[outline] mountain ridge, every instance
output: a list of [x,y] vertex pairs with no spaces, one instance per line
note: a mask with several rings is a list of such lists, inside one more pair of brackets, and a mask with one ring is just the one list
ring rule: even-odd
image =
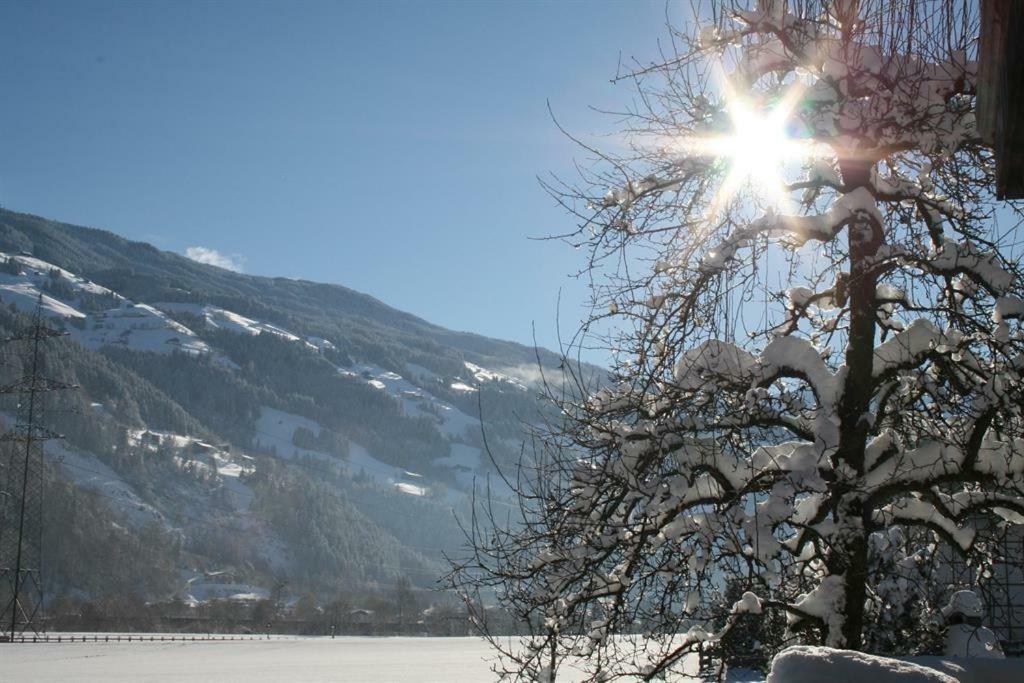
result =
[[305,303],[296,313],[305,313],[316,304],[327,305],[327,312],[348,317],[360,317],[405,333],[428,334],[439,343],[485,357],[499,353],[512,355],[525,364],[536,364],[538,354],[545,363],[558,363],[556,352],[468,331],[452,330],[391,306],[373,296],[336,283],[323,283],[310,280],[241,273],[198,262],[175,252],[162,250],[146,242],[130,240],[109,230],[62,222],[32,214],[0,208],[0,250],[17,252],[28,249],[36,256],[88,277],[92,280],[134,299],[131,283],[125,281],[125,269],[138,268],[141,274],[160,280],[169,289],[170,301],[183,294],[183,278],[195,279],[201,275],[211,279],[217,286],[210,291],[194,293],[207,299],[267,292],[268,287],[293,293],[292,302],[279,298],[280,303]]

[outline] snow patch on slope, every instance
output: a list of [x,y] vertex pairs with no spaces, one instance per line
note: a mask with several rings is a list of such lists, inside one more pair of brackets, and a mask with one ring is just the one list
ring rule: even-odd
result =
[[487,382],[503,382],[524,390],[526,389],[525,384],[518,379],[507,374],[486,369],[469,362],[464,362],[464,366],[473,376],[476,381],[480,383]]
[[87,316],[85,329],[71,327],[69,331],[73,339],[86,347],[94,350],[109,346],[121,346],[135,350],[162,353],[180,351],[193,356],[211,354],[213,350],[192,331],[151,306],[124,301],[119,307],[105,311],[94,316]]
[[436,422],[441,433],[451,438],[464,438],[467,429],[479,430],[479,421],[463,412],[448,402],[437,398],[428,392],[412,383],[398,374],[370,364],[357,364],[348,369],[339,369],[340,374],[354,378],[360,378],[371,386],[388,393],[394,397],[401,403],[406,414],[411,417],[424,417]]
[[[0,272],[0,301],[13,304],[22,312],[33,313],[40,302],[44,315],[65,322],[72,339],[93,351],[110,345],[158,353],[182,352],[192,355],[212,354],[211,348],[186,327],[170,319],[162,312],[150,306],[130,301],[108,289],[47,262],[30,256],[5,254],[0,251],[0,260],[6,262],[8,270]],[[110,308],[94,314],[84,311],[98,302],[113,304]],[[53,291],[64,292],[59,299]]]
[[280,458],[292,459],[297,456],[314,459],[341,468],[353,476],[363,474],[379,485],[413,495],[426,495],[427,488],[406,482],[406,470],[386,464],[375,458],[362,446],[350,440],[348,457],[344,459],[322,451],[294,446],[292,438],[297,428],[303,428],[318,436],[321,429],[320,424],[307,418],[264,406],[255,427],[257,445],[268,449],[272,448]]
[[242,476],[254,473],[255,469],[252,458],[243,454],[231,454],[227,446],[219,447],[191,436],[146,429],[128,431],[129,444],[156,454],[163,446],[175,452],[172,456],[179,468],[197,471],[206,471],[219,483],[228,494],[227,499],[238,512],[246,512],[254,499],[254,494],[250,487],[241,481]]
[[192,303],[182,303],[162,302],[155,305],[163,311],[188,313],[202,319],[207,327],[213,329],[219,329],[255,336],[266,333],[291,342],[301,342],[312,348],[323,348],[334,347],[329,341],[313,337],[306,341],[295,333],[267,322],[262,322],[216,306]]
[[134,527],[141,528],[150,523],[156,523],[166,527],[167,523],[162,513],[152,506],[141,500],[130,485],[117,473],[102,462],[94,455],[70,449],[55,441],[51,441],[46,444],[45,455],[63,470],[67,478],[76,485],[97,492],[113,510]]
[[6,303],[13,303],[20,311],[31,312],[40,304],[44,315],[51,317],[85,319],[86,315],[73,307],[61,301],[43,293],[32,284],[24,282],[3,282],[0,286],[0,299]]
[[451,443],[451,455],[435,459],[432,464],[450,468],[454,471],[455,479],[459,484],[469,487],[473,485],[476,474],[480,467],[483,454],[479,448],[461,443]]
[[19,277],[8,273],[3,273],[0,278],[10,278],[23,281],[26,279],[33,284],[38,286],[55,275],[72,290],[81,294],[100,296],[111,296],[121,298],[111,290],[43,260],[27,255],[13,255],[0,252],[0,259],[15,261],[22,268],[22,273]]

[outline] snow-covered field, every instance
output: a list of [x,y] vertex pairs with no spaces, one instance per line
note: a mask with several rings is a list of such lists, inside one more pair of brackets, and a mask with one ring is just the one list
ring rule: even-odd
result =
[[375,683],[438,681],[487,681],[495,679],[486,660],[491,655],[485,643],[474,638],[399,638],[345,637],[336,639],[311,637],[264,640],[199,642],[16,644],[3,646],[3,679],[13,681],[329,681],[371,681]]
[[[0,646],[3,656],[3,680],[18,681],[334,681],[388,683],[418,683],[422,681],[469,682],[496,680],[490,666],[494,656],[485,642],[477,638],[393,637],[303,637],[275,636],[268,640],[255,636],[248,640],[176,642],[25,643]],[[823,648],[795,648],[768,678],[768,682],[815,683],[828,680],[843,683],[871,680],[875,683],[1011,683],[1022,680],[1023,660],[924,657],[901,661]],[[751,672],[731,671],[727,679],[731,683],[762,683],[765,679]],[[558,681],[582,681],[582,672],[562,667]]]
[[[179,642],[18,643],[0,645],[3,658],[2,681],[110,681],[114,682],[141,681],[331,681],[383,683],[484,682],[498,679],[491,669],[494,653],[483,640],[473,637],[309,637],[275,636],[268,640],[256,636],[246,640]],[[565,665],[559,671],[557,680],[569,683],[586,679],[582,672]],[[764,679],[729,675],[729,683],[761,683]],[[691,677],[668,679],[680,683],[695,683]]]

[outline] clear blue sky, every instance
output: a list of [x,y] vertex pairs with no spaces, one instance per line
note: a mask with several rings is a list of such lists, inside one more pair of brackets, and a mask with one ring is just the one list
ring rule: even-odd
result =
[[582,254],[561,243],[530,241],[571,227],[571,221],[537,185],[537,174],[571,174],[576,148],[561,136],[548,117],[546,101],[574,133],[599,133],[615,124],[586,107],[621,105],[629,99],[628,87],[609,85],[620,56],[652,57],[664,34],[665,2],[155,2],[0,2],[0,206],[74,223],[100,227],[180,253],[197,246],[231,257],[248,273],[287,276],[344,284],[442,325],[530,343],[534,321],[541,344],[553,345],[558,288],[564,287],[563,330],[581,315],[582,287],[565,278],[581,264]]

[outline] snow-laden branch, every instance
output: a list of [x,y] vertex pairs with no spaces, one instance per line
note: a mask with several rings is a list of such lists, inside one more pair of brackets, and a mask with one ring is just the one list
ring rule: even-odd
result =
[[[921,3],[830,2],[802,16],[806,4],[759,0],[754,7],[731,5],[722,25],[679,38],[686,53],[638,76],[638,110],[628,132],[637,159],[630,163],[604,158],[605,170],[586,174],[580,231],[598,259],[612,255],[619,264],[612,278],[597,278],[594,321],[620,317],[628,324],[613,335],[615,378],[599,390],[555,398],[567,422],[545,435],[544,451],[523,464],[525,525],[502,539],[489,566],[518,618],[540,633],[525,672],[551,652],[545,671],[573,653],[588,652],[596,680],[611,673],[651,678],[668,672],[689,653],[719,647],[727,636],[720,624],[784,615],[790,637],[851,647],[872,646],[920,622],[935,578],[922,573],[941,552],[992,554],[986,525],[1024,524],[1024,290],[1011,239],[992,230],[991,155],[980,146],[973,113],[975,65],[965,57],[974,40],[968,15],[920,14]],[[769,210],[751,220],[756,194],[719,201],[723,164],[686,136],[722,135],[733,95],[753,110],[796,100],[786,124],[814,151],[799,181],[779,183],[800,208]],[[707,54],[737,66],[726,99],[710,97],[707,73],[694,61]],[[657,644],[625,656],[613,646],[614,635],[641,629]],[[916,53],[921,34],[935,39],[929,50]],[[664,90],[648,87],[664,76]]]
[[810,341],[796,337],[789,336],[773,339],[757,357],[733,344],[712,339],[684,353],[675,368],[675,381],[678,388],[687,391],[696,391],[709,386],[753,387],[767,385],[779,379],[789,377],[805,381],[816,397],[820,406],[831,413],[842,385],[843,369],[836,373],[829,370],[820,353]]
[[859,187],[838,197],[827,213],[812,215],[785,215],[769,213],[753,221],[746,227],[735,231],[708,251],[701,262],[702,268],[712,271],[721,270],[734,260],[739,249],[751,246],[758,237],[783,238],[789,245],[798,246],[812,240],[823,242],[831,241],[845,227],[855,220],[870,219],[880,226],[883,220],[873,196],[867,188]]

